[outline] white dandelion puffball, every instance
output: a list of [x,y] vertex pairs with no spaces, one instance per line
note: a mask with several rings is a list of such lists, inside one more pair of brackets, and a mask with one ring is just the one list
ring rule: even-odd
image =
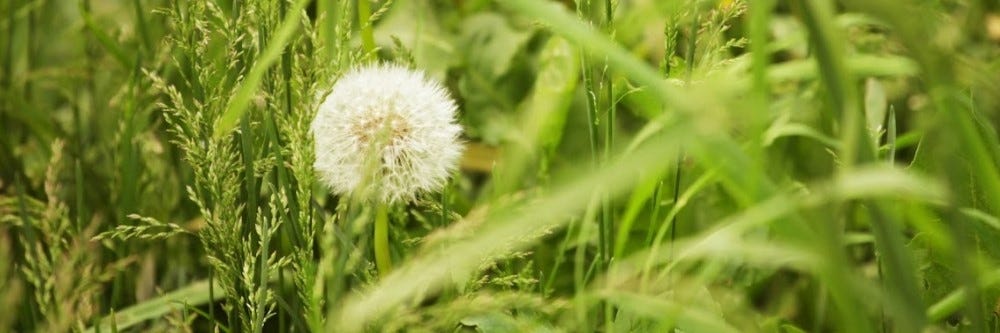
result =
[[[455,121],[457,106],[443,86],[426,77],[422,72],[414,71],[398,65],[383,64],[365,66],[353,69],[340,78],[321,104],[311,127],[315,141],[316,160],[314,166],[322,182],[341,195],[362,194],[371,199],[386,203],[411,200],[419,193],[436,191],[443,187],[451,173],[455,170],[463,149],[459,139],[462,129]],[[367,183],[368,188],[358,188]]]

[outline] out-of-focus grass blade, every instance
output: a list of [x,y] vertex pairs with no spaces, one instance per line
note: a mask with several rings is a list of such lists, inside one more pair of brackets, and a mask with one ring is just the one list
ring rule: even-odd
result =
[[901,169],[882,166],[869,166],[838,176],[831,189],[833,195],[846,199],[867,198],[891,196],[897,198],[920,201],[936,204],[942,204],[950,200],[951,194],[945,186],[937,181]]
[[719,315],[688,304],[683,304],[660,297],[655,297],[648,295],[624,291],[607,291],[598,295],[624,310],[643,315],[655,320],[674,322],[678,331],[689,332],[735,333],[742,331],[728,323]]
[[[771,63],[770,54],[767,50],[769,39],[769,30],[773,9],[776,4],[775,0],[758,0],[748,4],[750,8],[749,18],[746,22],[750,40],[750,65],[752,88],[751,106],[757,110],[766,110],[770,107],[771,91],[767,76],[768,70]],[[764,112],[748,112],[750,120],[751,135],[759,139],[767,127],[768,114]],[[760,145],[754,145],[754,154],[757,158],[762,155]]]
[[819,68],[820,78],[826,86],[829,104],[840,116],[839,126],[842,145],[838,155],[842,167],[849,169],[858,161],[864,162],[872,160],[874,151],[863,130],[861,109],[854,81],[854,76],[846,62],[845,43],[833,21],[833,5],[826,1],[799,2],[803,21],[808,29]]
[[767,47],[771,12],[775,4],[775,0],[765,0],[749,2],[749,19],[747,22],[747,28],[749,31],[751,55],[751,69],[753,84],[753,89],[760,103],[765,103],[770,96],[770,86],[767,80],[767,71],[770,64],[769,52],[767,51]]
[[101,320],[101,327],[89,327],[84,333],[92,333],[98,330],[102,331],[119,330],[128,328],[147,320],[161,317],[169,313],[180,309],[185,306],[195,306],[218,300],[225,296],[218,286],[214,286],[214,299],[209,296],[209,281],[202,280],[156,298],[151,299],[116,312]]
[[897,147],[897,134],[896,115],[894,106],[889,106],[888,116],[887,141],[887,147],[888,151],[887,155],[887,159],[890,164],[894,164]]
[[120,47],[116,42],[99,27],[95,23],[89,11],[82,9],[80,10],[85,26],[103,47],[124,67],[122,68],[130,69],[134,67],[133,62],[127,52]]
[[914,332],[923,330],[927,322],[924,310],[925,305],[920,296],[920,284],[917,279],[917,268],[912,253],[907,249],[902,226],[891,210],[888,202],[873,201],[869,203],[868,210],[872,219],[871,228],[875,238],[875,245],[879,255],[883,259],[881,263],[883,284],[888,291],[889,300],[885,309],[896,318],[894,322],[900,331]]
[[[887,77],[910,76],[916,75],[920,72],[918,66],[913,60],[906,57],[898,56],[852,55],[845,59],[846,68],[855,76]],[[768,79],[773,82],[779,82],[793,80],[805,80],[814,79],[820,74],[817,63],[814,59],[803,59],[790,61],[771,65],[767,72]]]
[[834,138],[829,137],[823,133],[804,124],[790,123],[776,123],[764,133],[763,145],[768,146],[772,144],[779,138],[791,136],[799,136],[812,139],[830,148],[837,149],[841,148],[841,143]]
[[[641,210],[655,193],[663,175],[655,174],[646,174],[633,191],[626,205],[626,210],[620,219],[614,246],[613,257],[618,259],[623,254],[626,247],[630,243],[629,241],[633,225]],[[653,205],[660,205],[657,201]]]
[[[934,202],[945,193],[935,193],[929,196],[924,193],[914,193],[913,189],[928,186],[928,180],[910,175],[898,169],[877,168],[852,171],[831,182],[818,184],[809,187],[815,189],[813,193],[795,195],[779,194],[761,203],[722,220],[715,228],[678,241],[675,250],[653,248],[626,258],[618,264],[610,278],[612,284],[633,280],[633,276],[650,271],[652,267],[668,263],[667,269],[661,271],[662,276],[672,271],[671,267],[687,261],[716,260],[728,261],[735,258],[753,267],[768,268],[788,267],[812,274],[823,275],[826,255],[806,243],[792,246],[765,241],[753,240],[751,231],[768,224],[773,224],[797,210],[821,207],[835,201],[884,197]],[[878,186],[865,186],[865,181],[873,178],[888,178],[893,180]],[[868,287],[857,283],[861,281],[853,281],[853,286]],[[859,293],[876,292],[873,288]],[[928,188],[940,188],[935,185]]]
[[137,28],[142,45],[146,48],[148,54],[153,52],[152,38],[149,31],[148,22],[146,18],[146,12],[142,4],[142,0],[133,0],[133,6],[135,10]]

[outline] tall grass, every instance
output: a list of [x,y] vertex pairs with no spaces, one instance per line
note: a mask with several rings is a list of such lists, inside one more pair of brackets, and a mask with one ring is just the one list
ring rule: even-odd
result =
[[[526,0],[486,1],[259,0],[80,2],[10,0],[0,3],[0,307],[0,332],[220,331],[227,332],[557,331],[562,332],[990,332],[1000,330],[1000,141],[996,132],[1000,99],[1000,6],[985,0],[884,1]],[[333,194],[316,180],[311,123],[321,100],[344,71],[371,62],[395,62],[421,70],[444,84],[458,103],[466,150],[460,169],[443,190],[388,208]],[[377,220],[388,221],[389,248],[380,247],[379,260],[395,263],[388,275],[377,271],[372,234]]]

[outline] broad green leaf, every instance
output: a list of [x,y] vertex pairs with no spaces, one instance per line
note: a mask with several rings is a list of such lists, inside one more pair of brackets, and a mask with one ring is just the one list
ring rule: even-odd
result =
[[539,55],[539,71],[533,88],[523,107],[523,113],[536,133],[529,133],[538,138],[536,144],[551,152],[560,143],[567,115],[578,82],[579,72],[579,63],[578,54],[565,39],[558,37],[552,37],[545,45]]
[[461,320],[462,325],[474,327],[478,333],[510,333],[519,332],[518,326],[515,320],[508,315],[494,312],[490,312],[466,317]]

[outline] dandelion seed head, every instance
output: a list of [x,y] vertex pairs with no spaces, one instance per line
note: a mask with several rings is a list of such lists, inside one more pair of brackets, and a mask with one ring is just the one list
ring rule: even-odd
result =
[[319,175],[319,179],[337,193],[343,195],[360,194],[366,198],[388,203],[411,200],[419,193],[436,191],[443,187],[451,173],[455,170],[463,148],[459,140],[462,129],[455,121],[457,106],[443,87],[420,72],[396,65],[384,64],[359,67],[342,75],[322,102],[311,126],[315,141],[316,159],[314,166]]

